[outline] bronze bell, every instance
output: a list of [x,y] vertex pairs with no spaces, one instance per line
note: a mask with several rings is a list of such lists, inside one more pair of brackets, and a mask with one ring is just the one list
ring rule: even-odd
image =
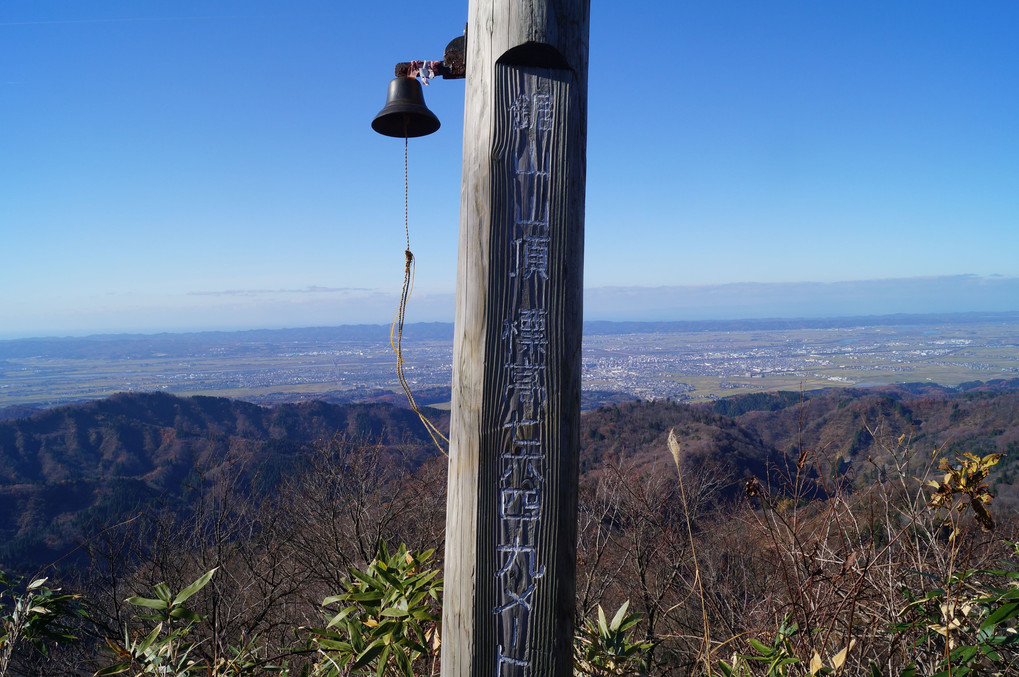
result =
[[375,131],[386,136],[402,138],[428,135],[438,130],[440,126],[439,119],[425,106],[422,87],[416,78],[406,77],[396,77],[389,84],[386,104],[370,123]]

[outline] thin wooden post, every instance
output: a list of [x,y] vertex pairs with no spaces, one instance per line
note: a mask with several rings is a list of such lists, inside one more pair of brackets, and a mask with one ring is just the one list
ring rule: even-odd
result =
[[577,483],[579,439],[589,0],[471,0],[469,9],[463,169],[455,331],[442,657],[443,677],[482,676],[519,677],[572,675],[572,645],[575,584]]

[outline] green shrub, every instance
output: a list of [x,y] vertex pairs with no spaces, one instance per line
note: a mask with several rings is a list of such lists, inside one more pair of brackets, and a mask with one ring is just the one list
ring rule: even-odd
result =
[[611,622],[607,622],[604,610],[598,605],[598,618],[597,623],[587,618],[577,630],[574,645],[574,671],[576,675],[599,677],[639,674],[641,666],[648,651],[653,648],[653,643],[633,641],[631,629],[640,622],[642,615],[637,613],[626,614],[630,601],[625,601],[617,611]]
[[44,656],[48,656],[49,645],[76,642],[71,625],[75,617],[85,617],[79,602],[80,596],[62,593],[59,589],[53,589],[46,586],[46,578],[34,579],[22,588],[23,578],[10,578],[5,572],[0,572],[0,676],[6,675],[19,648],[26,644]]
[[341,605],[339,611],[331,616],[325,627],[311,629],[311,644],[320,657],[313,673],[317,677],[334,677],[351,674],[401,675],[405,677],[435,673],[439,644],[439,605],[442,587],[439,571],[426,567],[434,552],[411,553],[402,545],[391,555],[383,542],[376,559],[363,571],[349,567],[350,577],[344,581],[345,591],[322,601],[323,606]]
[[96,672],[95,677],[127,673],[133,677],[145,675],[159,675],[174,677],[202,674],[212,677],[251,677],[273,672],[285,675],[288,671],[285,666],[272,665],[262,658],[256,640],[244,638],[237,644],[228,648],[229,655],[216,657],[210,660],[198,656],[199,641],[193,640],[194,632],[204,620],[184,604],[209,583],[217,569],[213,569],[207,572],[175,595],[164,582],[153,587],[155,598],[133,597],[126,600],[129,604],[149,611],[137,615],[137,619],[157,623],[134,634],[125,626],[123,641],[106,638],[107,647],[115,656],[116,662]]

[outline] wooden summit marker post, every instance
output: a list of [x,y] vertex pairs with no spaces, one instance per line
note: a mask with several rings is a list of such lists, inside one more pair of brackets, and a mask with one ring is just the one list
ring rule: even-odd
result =
[[589,0],[471,0],[469,9],[463,171],[453,374],[442,657],[443,676],[539,677],[571,675],[575,583],[577,484],[579,437]]

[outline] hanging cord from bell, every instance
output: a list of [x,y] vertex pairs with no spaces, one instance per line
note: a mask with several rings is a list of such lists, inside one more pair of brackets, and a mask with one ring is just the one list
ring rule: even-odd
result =
[[410,249],[408,209],[408,140],[405,135],[404,162],[404,178],[405,198],[404,202],[406,247],[405,254],[405,274],[401,297],[397,313],[391,328],[390,338],[391,346],[397,358],[397,375],[411,408],[419,417],[437,447],[444,455],[448,455],[440,440],[449,444],[449,440],[424,414],[417,405],[409,384],[405,376],[404,361],[402,350],[402,341],[407,303],[413,287],[414,271],[414,256]]

